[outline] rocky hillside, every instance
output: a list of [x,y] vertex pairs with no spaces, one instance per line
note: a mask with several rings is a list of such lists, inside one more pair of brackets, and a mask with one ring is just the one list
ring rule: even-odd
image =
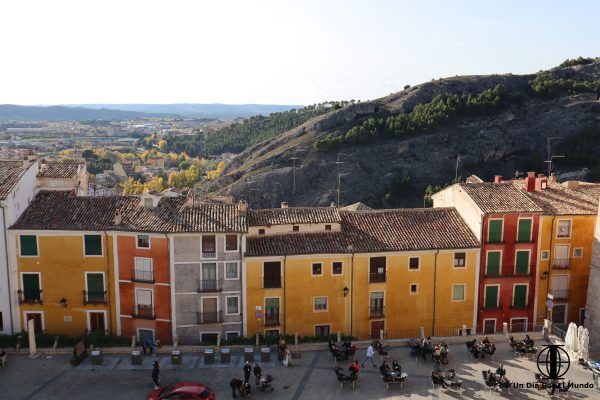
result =
[[[518,171],[534,170],[545,173],[547,152],[547,137],[561,137],[552,140],[552,153],[578,152],[578,137],[585,132],[586,150],[592,155],[584,158],[568,153],[555,163],[557,173],[578,171],[586,167],[593,172],[590,176],[595,179],[600,175],[600,164],[592,165],[600,152],[600,62],[597,58],[595,62],[574,64],[531,75],[464,76],[434,80],[376,100],[350,104],[311,119],[298,127],[246,149],[228,165],[221,179],[198,188],[202,194],[228,194],[249,199],[252,207],[277,207],[281,201],[294,201],[296,206],[328,205],[337,199],[337,167],[341,171],[340,201],[342,205],[360,201],[374,207],[422,206],[427,186],[447,184],[455,178],[456,161],[459,154],[458,175],[464,177],[474,173],[487,180],[497,173],[511,178]],[[296,189],[293,197],[293,167],[294,161]]]

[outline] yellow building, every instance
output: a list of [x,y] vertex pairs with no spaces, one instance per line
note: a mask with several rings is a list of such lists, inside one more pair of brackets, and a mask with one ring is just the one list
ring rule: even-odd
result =
[[[539,272],[536,299],[536,323],[542,323],[545,318],[549,318],[556,324],[567,324],[571,322],[582,324],[585,317],[585,310],[592,252],[594,230],[598,208],[598,199],[587,194],[551,183],[548,187],[526,194],[543,209],[544,213],[540,220],[539,247]],[[553,303],[552,310],[548,309],[546,303],[549,298]]]
[[245,273],[247,333],[250,337],[258,331],[264,334],[297,334],[308,336],[324,336],[338,332],[361,338],[379,337],[381,330],[387,338],[417,336],[422,328],[427,335],[456,335],[464,328],[470,331],[475,323],[478,276],[479,243],[453,208],[368,211],[346,211],[335,208],[282,208],[284,209],[250,211]]

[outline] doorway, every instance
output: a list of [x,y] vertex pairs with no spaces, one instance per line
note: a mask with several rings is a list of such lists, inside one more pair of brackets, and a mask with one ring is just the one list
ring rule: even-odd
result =
[[219,322],[217,310],[217,298],[202,298],[202,323],[214,323]]
[[380,337],[380,331],[384,330],[385,325],[385,321],[383,320],[379,320],[381,321],[371,321],[371,339],[379,339]]
[[105,312],[88,312],[89,324],[89,328],[90,332],[96,332],[103,333],[106,331],[105,316]]
[[27,332],[28,326],[29,319],[34,321],[34,332],[36,333],[40,333],[43,331],[42,314],[41,312],[26,312],[25,315],[25,329]]
[[138,329],[139,342],[143,345],[148,342],[153,343],[154,341],[154,334],[153,330],[147,329]]

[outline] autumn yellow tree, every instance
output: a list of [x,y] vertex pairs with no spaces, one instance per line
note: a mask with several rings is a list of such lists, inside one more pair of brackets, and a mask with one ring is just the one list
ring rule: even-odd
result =
[[167,141],[163,139],[164,140],[160,140],[158,144],[158,148],[161,152],[165,152],[166,149],[168,145],[168,143]]
[[222,161],[221,160],[218,164],[216,169],[214,170],[209,171],[207,174],[207,179],[210,180],[214,180],[220,176],[223,170],[224,166],[224,162]]
[[130,177],[127,181],[122,184],[123,194],[124,195],[131,195],[142,194],[144,191],[144,185],[140,182]]
[[164,184],[164,180],[162,177],[154,176],[153,178],[144,185],[145,190],[153,191],[157,191],[159,192],[165,189]]

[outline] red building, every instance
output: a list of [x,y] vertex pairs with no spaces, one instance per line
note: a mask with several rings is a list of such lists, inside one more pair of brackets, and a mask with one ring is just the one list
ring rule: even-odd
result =
[[540,216],[543,210],[526,195],[526,190],[535,190],[535,177],[530,175],[524,182],[503,182],[501,177],[497,176],[494,182],[484,182],[476,177],[471,178],[468,182],[454,185],[434,195],[434,207],[454,206],[481,242],[480,264],[478,286],[477,331],[484,333],[502,332],[505,322],[510,332],[524,331],[534,322],[535,294],[537,256]]
[[139,344],[157,338],[164,344],[170,344],[172,336],[171,319],[171,301],[168,239],[164,235],[145,233],[120,233],[115,235],[118,275],[118,292],[121,335],[128,337],[136,336]]

